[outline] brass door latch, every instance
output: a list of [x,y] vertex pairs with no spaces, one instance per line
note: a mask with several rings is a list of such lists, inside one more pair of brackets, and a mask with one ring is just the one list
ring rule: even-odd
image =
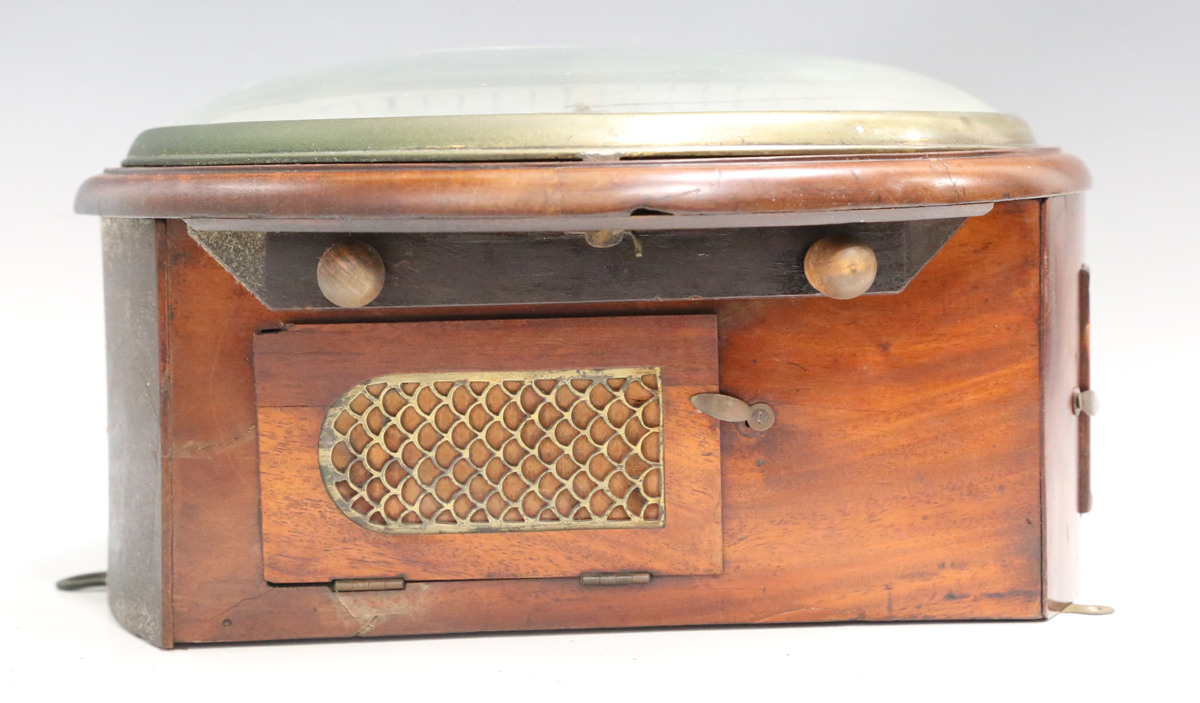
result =
[[741,423],[745,423],[753,430],[763,432],[772,427],[776,419],[773,409],[765,403],[758,403],[751,405],[735,397],[717,393],[707,393],[693,396],[689,398],[696,409],[705,414],[722,421]]

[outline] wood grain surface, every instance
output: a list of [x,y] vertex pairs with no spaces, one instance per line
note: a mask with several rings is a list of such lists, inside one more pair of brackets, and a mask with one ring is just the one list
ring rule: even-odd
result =
[[[871,208],[912,207],[1002,201],[1078,192],[1091,185],[1087,170],[1078,159],[1049,148],[877,156],[770,157],[583,162],[173,167],[112,169],[83,183],[75,201],[76,212],[115,217],[205,218],[273,218],[305,220],[450,218],[466,224],[477,218],[625,217],[647,211],[660,216],[729,213],[786,213]],[[611,228],[638,229],[636,224],[613,221]]]
[[521,372],[542,369],[588,369],[662,366],[662,382],[668,386],[715,386],[718,380],[715,355],[717,339],[716,318],[712,315],[662,316],[424,322],[401,325],[360,324],[300,325],[278,333],[258,335],[253,342],[259,406],[328,406],[350,387],[369,378],[396,373],[437,373],[467,371]]
[[[182,221],[168,223],[172,314],[169,320],[172,409],[168,427],[172,502],[175,638],[179,643],[504,630],[861,620],[1035,619],[1043,617],[1041,309],[1041,209],[1039,201],[1001,203],[987,216],[970,219],[902,294],[838,301],[824,298],[543,306],[408,311],[270,312],[188,237]],[[272,586],[263,577],[256,406],[252,362],[254,334],[291,323],[694,313],[718,314],[720,390],[751,402],[769,402],[780,420],[762,435],[745,435],[727,423],[721,428],[723,573],[715,576],[666,576],[638,586],[583,588],[575,578],[414,582],[398,593],[335,593],[326,586]]]
[[[718,391],[716,316],[680,315],[388,324],[305,325],[255,337],[262,499],[263,549],[266,579],[273,583],[320,582],[349,578],[403,577],[414,580],[576,577],[585,572],[648,571],[656,575],[713,574],[721,572],[721,467],[718,421],[694,410],[688,400],[694,394]],[[328,495],[317,465],[318,440],[327,408],[352,386],[367,379],[389,374],[629,368],[661,367],[666,526],[656,529],[589,529],[481,534],[382,534],[365,530],[343,515]]]

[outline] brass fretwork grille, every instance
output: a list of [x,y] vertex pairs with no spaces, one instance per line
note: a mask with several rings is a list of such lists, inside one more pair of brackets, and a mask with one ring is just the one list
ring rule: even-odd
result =
[[391,534],[543,530],[664,526],[660,372],[658,368],[563,371],[382,376],[348,389],[327,411],[319,446],[319,464],[326,489],[342,512],[364,528]]

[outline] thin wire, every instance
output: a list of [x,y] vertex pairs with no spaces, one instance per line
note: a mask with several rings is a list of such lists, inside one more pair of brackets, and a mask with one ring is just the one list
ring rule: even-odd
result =
[[58,590],[67,591],[75,591],[91,587],[105,587],[107,579],[107,572],[94,572],[66,578],[55,583]]

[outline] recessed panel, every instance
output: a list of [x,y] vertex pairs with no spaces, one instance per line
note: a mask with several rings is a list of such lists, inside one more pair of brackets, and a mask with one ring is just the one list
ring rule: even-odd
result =
[[309,583],[341,579],[402,577],[412,581],[577,577],[585,573],[635,571],[663,575],[716,574],[722,570],[720,429],[716,420],[695,410],[688,399],[697,394],[718,391],[716,318],[712,314],[551,319],[325,325],[299,325],[255,337],[255,355],[264,569],[268,582]]

